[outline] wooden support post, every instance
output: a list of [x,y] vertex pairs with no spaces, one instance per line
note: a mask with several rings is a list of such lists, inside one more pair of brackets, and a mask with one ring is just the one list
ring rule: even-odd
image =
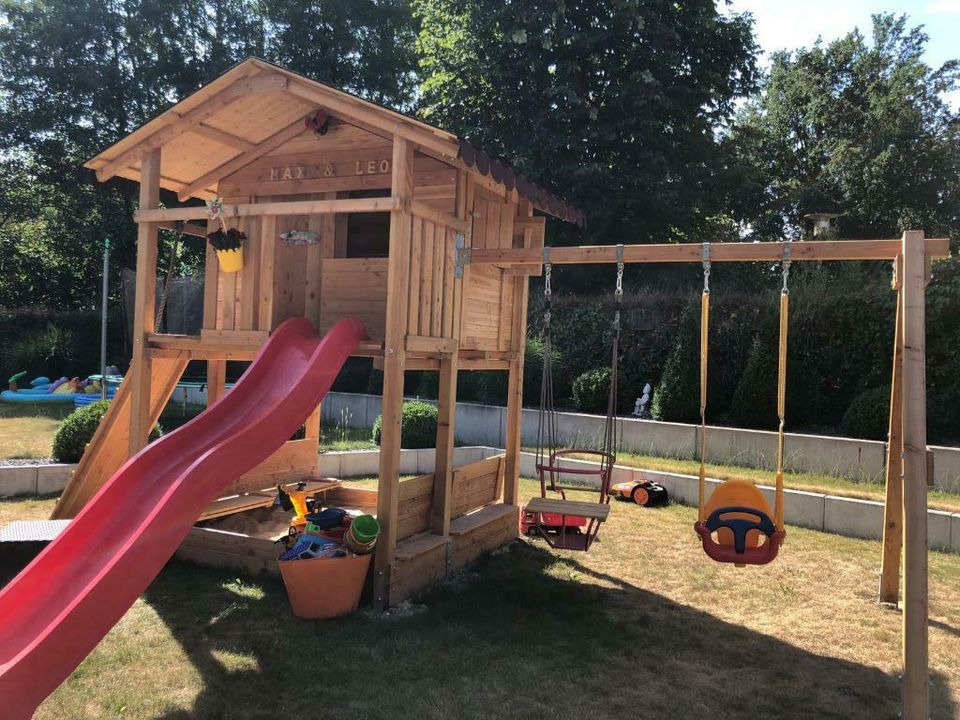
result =
[[[514,289],[514,312],[511,326],[513,331],[511,346],[512,351],[516,353],[516,359],[511,361],[508,372],[508,390],[506,420],[504,482],[504,504],[518,505],[519,476],[519,454],[521,449],[523,398],[523,379],[526,336],[529,276],[518,276],[513,279]],[[521,200],[518,209],[518,217],[523,218],[533,217],[533,208],[529,201]],[[530,247],[532,243],[532,230],[525,229],[523,235],[523,247]]]
[[929,720],[928,625],[928,565],[925,350],[925,303],[926,263],[923,232],[908,231],[903,234],[903,280],[902,284],[903,320],[902,419],[903,449],[904,564],[903,621],[903,691],[902,696],[904,720]]
[[903,488],[902,479],[903,427],[902,402],[903,337],[903,308],[901,286],[903,268],[902,256],[894,262],[894,285],[896,292],[896,313],[888,439],[886,461],[886,496],[884,514],[883,547],[879,596],[879,602],[896,606],[899,601],[900,564],[903,534]]
[[[146,446],[150,429],[151,363],[146,346],[146,337],[155,331],[155,321],[158,227],[155,222],[139,222],[138,227],[134,330],[130,381],[132,385],[130,427],[128,453],[131,457]],[[141,209],[150,209],[159,207],[161,148],[145,153],[142,159],[139,199]]]
[[226,370],[226,360],[207,360],[207,408],[211,407],[222,398],[225,392]]
[[431,522],[431,530],[437,534],[448,535],[450,527],[453,472],[458,363],[457,352],[443,357],[440,361],[437,432]]
[[312,461],[309,470],[311,476],[316,478],[320,476],[319,467],[319,445],[321,437],[321,414],[322,406],[318,405],[305,422],[305,439],[312,441],[314,448],[310,456]]
[[396,136],[393,145],[392,168],[392,193],[394,198],[400,201],[392,212],[390,225],[382,406],[382,426],[378,496],[378,517],[381,527],[381,535],[376,547],[374,569],[374,604],[384,608],[389,606],[390,573],[396,550],[398,528],[397,523],[398,510],[401,419],[405,362],[405,341],[407,317],[410,243],[412,216],[405,208],[413,193],[413,146],[405,139]]

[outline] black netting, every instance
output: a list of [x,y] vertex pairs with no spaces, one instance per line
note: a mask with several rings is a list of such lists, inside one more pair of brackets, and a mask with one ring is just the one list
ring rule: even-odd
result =
[[[170,279],[170,289],[158,331],[168,333],[198,335],[202,327],[203,313],[204,276],[195,276],[177,277]],[[136,277],[134,270],[123,268],[122,275],[124,316],[128,341],[132,344],[135,305]],[[157,279],[156,304],[158,308],[162,298],[164,281],[162,277]]]

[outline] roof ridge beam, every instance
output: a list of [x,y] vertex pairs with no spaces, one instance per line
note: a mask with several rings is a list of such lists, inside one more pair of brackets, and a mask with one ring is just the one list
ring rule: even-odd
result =
[[161,147],[176,137],[193,129],[205,120],[218,113],[225,107],[242,97],[253,94],[283,90],[289,85],[287,77],[277,72],[267,72],[239,79],[228,87],[181,115],[176,113],[177,119],[125,151],[96,171],[98,181],[105,182],[130,165],[143,154]]

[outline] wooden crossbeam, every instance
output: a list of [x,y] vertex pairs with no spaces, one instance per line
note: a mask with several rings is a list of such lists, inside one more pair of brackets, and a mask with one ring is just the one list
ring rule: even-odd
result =
[[241,154],[233,158],[201,176],[178,192],[178,198],[182,201],[207,188],[223,178],[236,172],[305,131],[304,119],[300,118],[255,146],[247,152]]
[[[902,242],[898,239],[879,239],[875,240],[852,240],[748,243],[708,243],[710,262],[778,261],[783,259],[785,248],[789,247],[790,259],[794,261],[893,260],[902,252]],[[624,263],[675,263],[702,262],[704,244],[698,243],[675,244],[623,245],[623,259]],[[544,250],[532,248],[507,249],[474,249],[471,253],[470,264],[508,267],[518,265],[541,265],[544,261]],[[592,264],[617,262],[617,247],[612,245],[598,246],[555,247],[549,250],[549,259],[552,264]],[[925,241],[925,252],[928,257],[947,257],[949,253],[949,238],[932,238]]]
[[158,223],[158,227],[168,230],[180,232],[186,235],[206,238],[208,232],[205,226],[203,227],[189,223],[185,223],[179,228],[176,222],[170,221]]
[[228,105],[246,95],[281,90],[287,86],[287,77],[274,73],[264,73],[257,76],[240,80],[196,107],[186,112],[177,119],[152,135],[128,149],[96,171],[99,182],[105,182],[130,165],[140,156],[161,147],[174,138],[190,130],[219,112]]
[[462,233],[466,232],[468,225],[468,221],[458,218],[453,215],[442,211],[422,201],[414,200],[409,203],[409,208],[411,213],[416,216],[454,229]]
[[257,147],[256,143],[250,141],[214,127],[200,123],[192,129],[194,133],[214,141],[234,148],[243,152],[248,152],[253,150]]
[[[224,218],[290,215],[337,214],[380,212],[389,212],[399,207],[399,201],[391,196],[379,198],[363,198],[282,202],[271,202],[247,204],[224,204]],[[202,219],[207,217],[207,210],[205,206],[192,206],[187,207],[141,210],[134,213],[136,223]]]

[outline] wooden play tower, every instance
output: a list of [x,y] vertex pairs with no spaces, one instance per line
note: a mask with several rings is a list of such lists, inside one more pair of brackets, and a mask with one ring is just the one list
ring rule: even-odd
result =
[[[273,329],[289,317],[306,316],[321,334],[345,316],[362,319],[370,338],[357,351],[383,370],[383,420],[378,490],[341,489],[340,501],[375,511],[383,529],[373,568],[372,599],[380,607],[395,604],[490,549],[512,541],[518,534],[518,472],[523,369],[529,277],[543,271],[545,215],[581,225],[582,213],[450,133],[259,60],[248,59],[86,163],[102,182],[118,176],[139,182],[136,306],[131,370],[59,502],[55,517],[73,517],[127,459],[140,450],[190,360],[207,362],[209,404],[223,397],[227,360],[253,360]],[[909,231],[901,239],[788,243],[677,244],[554,248],[550,263],[700,263],[706,255],[714,262],[798,261],[883,260],[894,262],[897,303],[881,601],[897,603],[903,558],[904,717],[915,720],[927,718],[927,484],[924,295],[931,258],[948,255],[948,241]],[[222,197],[226,224],[246,233],[242,269],[224,273],[212,248],[207,246],[202,332],[195,336],[160,334],[155,326],[158,229],[174,229],[203,238],[215,228],[202,201]],[[455,401],[460,370],[496,370],[508,373],[505,454],[454,467]],[[434,473],[401,481],[400,431],[404,373],[409,370],[439,371],[439,412]],[[292,441],[229,488],[234,498],[283,482],[318,478],[319,407],[307,424],[306,438]],[[244,546],[239,558],[244,568],[275,566],[276,549],[268,544]],[[210,547],[192,549],[207,558],[228,555],[238,536],[222,536]],[[288,244],[291,230],[318,240],[312,244]]]
[[[118,176],[139,182],[136,306],[131,372],[58,505],[57,517],[72,517],[126,459],[141,449],[189,360],[207,361],[209,404],[224,393],[226,361],[253,359],[273,328],[288,317],[306,316],[322,334],[341,317],[355,316],[364,322],[370,339],[359,350],[383,370],[383,433],[376,510],[384,531],[375,559],[374,598],[380,606],[394,603],[485,550],[516,538],[519,426],[529,270],[464,264],[472,249],[542,249],[546,213],[579,224],[581,213],[451,134],[257,59],[248,59],[86,163],[102,182]],[[158,334],[155,329],[158,228],[179,229],[202,238],[213,229],[201,200],[222,197],[227,224],[247,234],[242,271],[222,272],[213,249],[207,246],[203,327],[199,336]],[[458,370],[506,371],[509,378],[508,437],[505,456],[454,471],[454,413]],[[400,425],[404,371],[439,370],[440,388],[435,473],[400,483]],[[307,424],[307,439],[293,441],[230,489],[240,494],[282,482],[318,476],[319,409]],[[309,245],[286,244],[280,236],[291,230],[312,231],[319,241]],[[161,190],[193,204],[177,207],[161,207]]]

